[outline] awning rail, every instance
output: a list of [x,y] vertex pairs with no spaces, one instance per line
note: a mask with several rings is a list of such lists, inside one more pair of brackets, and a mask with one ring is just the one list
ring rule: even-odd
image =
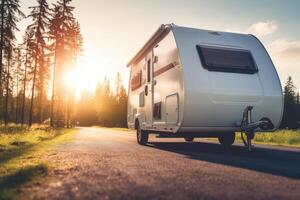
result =
[[140,61],[144,56],[145,54],[149,52],[149,50],[155,47],[157,43],[161,41],[170,31],[175,25],[173,24],[162,24],[158,29],[146,43],[135,56],[131,59],[127,65],[127,67],[131,66],[131,65],[136,63]]

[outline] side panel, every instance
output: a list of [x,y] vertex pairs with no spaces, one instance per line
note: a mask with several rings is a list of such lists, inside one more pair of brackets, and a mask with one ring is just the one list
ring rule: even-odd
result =
[[130,128],[134,128],[135,119],[138,117],[141,122],[145,122],[145,103],[144,86],[146,83],[146,63],[144,58],[140,62],[132,66],[131,65],[131,70],[130,74],[128,92],[128,104],[127,119],[128,127]]
[[[162,41],[159,42],[154,49],[150,52],[138,63],[132,66],[131,67],[130,81],[129,85],[128,112],[128,127],[134,128],[135,119],[138,118],[144,129],[151,130],[161,131],[176,132],[180,126],[183,115],[184,103],[183,82],[182,67],[180,63],[178,52],[174,37],[172,32],[169,32]],[[166,97],[171,95],[176,94],[177,107],[175,105],[176,114],[171,116],[173,116],[172,123],[167,123],[166,111]],[[139,87],[132,89],[132,85],[135,85],[136,76],[141,72],[141,84]],[[148,74],[148,62],[150,58],[152,66],[152,71],[150,75],[153,81],[148,82],[147,78]],[[146,95],[145,85],[149,93]],[[151,98],[153,98],[152,103]]]
[[[154,107],[160,106],[161,113],[160,117],[155,117],[153,122],[154,130],[164,131],[175,132],[180,126],[183,114],[184,97],[183,88],[183,82],[182,67],[180,63],[178,51],[172,31],[156,46],[153,51],[156,58],[156,62],[154,64]],[[166,109],[166,97],[173,94],[177,94],[178,100],[178,109],[177,116],[178,118],[177,123],[174,123],[167,125],[167,120],[166,113],[168,112]]]

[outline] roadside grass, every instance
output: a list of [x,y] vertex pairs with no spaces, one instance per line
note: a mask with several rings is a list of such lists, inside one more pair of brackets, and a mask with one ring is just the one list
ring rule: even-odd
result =
[[[259,144],[273,145],[291,147],[295,147],[300,148],[300,129],[296,130],[291,130],[281,129],[283,130],[279,130],[272,132],[257,132],[253,141],[254,143]],[[100,128],[104,128],[112,130],[121,131],[125,131],[134,133],[134,131],[130,129],[126,128],[113,127],[93,126],[91,127]],[[237,132],[236,135],[236,141],[241,142],[242,142],[241,136],[239,132]],[[216,140],[218,139],[212,138],[207,139],[210,140]]]
[[[300,147],[300,130],[278,130],[274,132],[257,132],[254,138],[254,143],[261,144],[275,145],[293,147]],[[236,139],[241,142],[241,138],[240,134],[237,134]]]
[[96,125],[95,125],[91,127],[97,128],[101,128],[113,130],[119,131],[123,131],[132,132],[132,130],[128,128],[114,127],[108,127]]
[[59,144],[65,143],[71,141],[76,130],[72,129],[54,129],[44,126],[23,127],[14,125],[9,125],[8,127],[0,126],[0,199],[16,199],[20,188],[24,184],[30,182],[37,182],[41,177],[46,176],[48,171],[51,167],[50,163],[42,158],[45,154]]

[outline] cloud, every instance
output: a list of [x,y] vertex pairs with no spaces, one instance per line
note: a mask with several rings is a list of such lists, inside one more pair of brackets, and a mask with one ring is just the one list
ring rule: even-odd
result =
[[247,33],[253,34],[256,36],[261,37],[269,35],[277,31],[279,27],[278,23],[277,22],[273,20],[273,21],[258,22],[251,25],[247,28],[244,30],[240,29],[236,27],[230,28],[231,29],[226,29],[227,32],[233,32],[238,33],[249,34]]
[[284,39],[278,39],[268,44],[268,47],[269,51],[276,55],[280,56],[281,59],[287,59],[293,61],[291,60],[296,59],[299,63],[300,55],[300,41],[291,41]]
[[255,35],[260,37],[268,35],[273,33],[278,30],[278,23],[275,21],[268,21],[264,22],[258,22],[251,25],[247,30],[247,32]]
[[285,82],[286,78],[290,75],[293,77],[294,81],[298,88],[300,88],[300,41],[293,41],[282,38],[280,39],[275,40],[267,45],[266,46],[271,57],[280,75],[283,82]]
[[247,32],[255,35],[261,37],[272,34],[273,33],[278,30],[278,23],[275,21],[268,21],[266,22],[258,22],[254,24],[251,25],[247,30]]

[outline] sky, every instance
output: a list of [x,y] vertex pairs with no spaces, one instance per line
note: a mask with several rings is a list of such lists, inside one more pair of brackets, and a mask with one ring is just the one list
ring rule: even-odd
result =
[[[268,51],[279,74],[283,86],[288,76],[291,75],[296,86],[300,89],[300,1],[296,0],[251,0],[176,0],[73,0],[72,5],[76,7],[74,13],[80,24],[84,40],[84,52],[79,61],[81,80],[87,87],[96,86],[97,82],[103,80],[105,76],[110,79],[112,84],[117,72],[120,72],[125,87],[128,87],[129,69],[125,67],[128,62],[156,30],[160,24],[173,23],[177,25],[212,30],[251,33],[257,36],[262,42]],[[25,13],[29,14],[28,6],[37,4],[35,0],[21,0],[21,6]],[[28,24],[28,20],[23,20],[20,24],[21,31]],[[50,3],[55,1],[49,0]]]

